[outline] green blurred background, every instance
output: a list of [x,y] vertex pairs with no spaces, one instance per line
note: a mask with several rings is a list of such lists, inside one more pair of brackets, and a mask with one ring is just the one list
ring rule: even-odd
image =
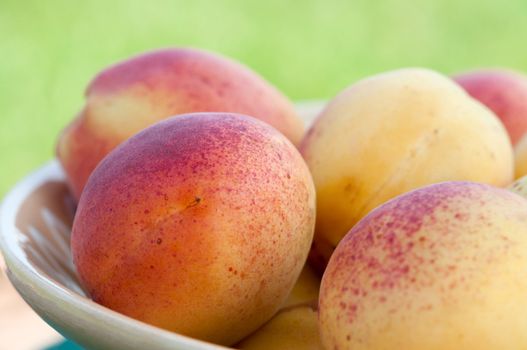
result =
[[0,167],[0,197],[22,176],[54,156],[54,147],[56,136],[82,106],[84,88],[94,74],[107,65],[142,51],[166,46],[194,46],[216,51],[240,60],[257,71],[295,100],[328,98],[359,78],[382,71],[407,66],[424,66],[448,73],[486,66],[503,66],[527,71],[527,1],[464,0],[432,1],[334,1],[328,0],[284,1],[273,0],[261,1],[228,0],[222,1],[72,1],[68,0],[30,1],[0,0]]

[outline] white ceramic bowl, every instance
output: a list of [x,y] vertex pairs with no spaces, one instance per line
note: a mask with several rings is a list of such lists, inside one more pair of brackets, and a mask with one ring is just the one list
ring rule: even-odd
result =
[[[157,328],[115,312],[92,301],[88,298],[77,280],[70,254],[69,239],[75,204],[67,189],[63,172],[58,162],[55,159],[20,181],[5,198],[0,210],[0,248],[6,261],[8,277],[24,300],[49,324],[66,337],[89,349],[186,349],[191,350],[222,349],[226,348]],[[299,114],[309,123],[320,110],[323,105],[319,102],[297,104]]]

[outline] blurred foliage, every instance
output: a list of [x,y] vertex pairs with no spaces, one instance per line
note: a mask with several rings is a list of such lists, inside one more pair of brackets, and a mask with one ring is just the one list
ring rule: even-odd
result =
[[266,1],[231,0],[217,1],[196,0],[192,1],[166,0],[138,1],[0,0],[0,159],[3,171],[0,177],[0,196],[21,176],[54,156],[54,146],[57,135],[81,107],[83,89],[94,74],[107,65],[142,51],[166,46],[194,46],[216,51],[239,60],[256,70],[295,100],[329,98],[360,77],[403,66],[426,66],[447,73],[485,66],[503,66],[527,71],[527,4],[525,0],[497,1],[493,0],[399,1],[344,0]]

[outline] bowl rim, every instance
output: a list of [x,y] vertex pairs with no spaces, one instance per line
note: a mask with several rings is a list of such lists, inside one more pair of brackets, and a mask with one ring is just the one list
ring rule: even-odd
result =
[[47,181],[65,181],[65,176],[57,159],[53,159],[24,177],[14,185],[4,198],[0,206],[0,250],[4,257],[9,279],[12,280],[11,274],[21,281],[30,285],[41,298],[47,297],[60,301],[66,307],[77,314],[88,315],[96,320],[110,321],[115,328],[141,336],[156,337],[156,342],[168,345],[181,345],[188,349],[202,350],[211,349],[231,349],[162,329],[134,319],[105,307],[68,289],[38,272],[29,262],[20,246],[19,235],[20,230],[16,225],[16,217],[21,205],[30,193]]

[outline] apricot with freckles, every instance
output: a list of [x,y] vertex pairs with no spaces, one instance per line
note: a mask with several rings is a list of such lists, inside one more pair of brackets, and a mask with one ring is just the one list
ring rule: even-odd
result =
[[377,349],[434,350],[474,349],[483,350],[508,349],[527,349],[526,321],[527,299],[527,200],[507,190],[487,185],[467,182],[446,182],[422,188],[395,198],[374,210],[361,220],[342,240],[332,256],[322,279],[319,307],[319,325],[322,342],[326,349],[355,350]]
[[112,151],[100,164],[89,179],[75,215],[71,240],[73,258],[80,280],[93,300],[116,311],[153,325],[196,338],[224,345],[236,343],[270,319],[284,302],[304,266],[313,235],[315,215],[315,190],[309,171],[298,151],[288,139],[269,125],[251,117],[222,113],[201,113],[177,116],[158,123],[137,134]]

